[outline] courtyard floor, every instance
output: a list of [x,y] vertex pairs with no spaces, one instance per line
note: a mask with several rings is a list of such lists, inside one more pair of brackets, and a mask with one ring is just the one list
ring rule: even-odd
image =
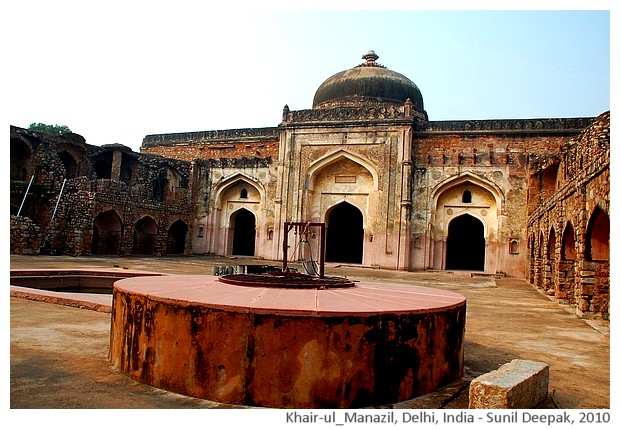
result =
[[[353,280],[377,281],[428,286],[458,292],[467,298],[464,379],[432,394],[401,403],[387,405],[394,408],[447,409],[468,408],[468,382],[479,375],[494,370],[513,359],[543,361],[550,365],[550,397],[541,407],[578,409],[610,408],[610,327],[608,321],[580,319],[566,307],[548,298],[523,280],[472,275],[468,272],[399,272],[347,265],[326,264],[326,275],[347,277]],[[108,359],[110,320],[109,313],[44,302],[35,293],[29,299],[10,297],[10,408],[15,409],[45,408],[50,409],[83,408],[93,409],[164,408],[244,408],[170,393],[135,381],[114,368]],[[181,274],[212,274],[213,265],[265,264],[278,266],[280,263],[249,258],[219,258],[204,256],[153,257],[103,257],[25,256],[10,255],[10,268],[60,268],[113,267]]]

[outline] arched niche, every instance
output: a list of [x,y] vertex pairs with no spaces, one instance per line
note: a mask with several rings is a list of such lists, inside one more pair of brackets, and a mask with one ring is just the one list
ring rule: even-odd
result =
[[152,217],[147,215],[137,221],[134,227],[134,235],[133,240],[132,253],[137,254],[145,254],[149,255],[155,253],[156,249],[156,241],[158,233],[158,226],[156,221]]
[[25,181],[29,180],[32,173],[32,156],[33,152],[31,146],[23,140],[16,138],[12,138],[10,141],[10,180],[17,181]]
[[189,229],[187,224],[183,220],[179,219],[170,225],[168,229],[167,240],[167,245],[166,254],[184,254],[186,250],[187,241],[187,237]]
[[586,246],[585,259],[589,261],[609,261],[610,257],[610,217],[601,208],[597,206],[590,217],[586,232]]
[[115,210],[108,210],[97,215],[94,220],[93,225],[93,236],[91,248],[91,253],[97,255],[118,255],[120,252],[120,247],[123,231],[123,224],[121,218]]

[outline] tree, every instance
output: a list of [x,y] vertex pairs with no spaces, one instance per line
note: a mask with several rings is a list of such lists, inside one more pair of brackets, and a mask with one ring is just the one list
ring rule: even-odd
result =
[[58,135],[70,133],[73,132],[65,125],[50,125],[42,123],[31,123],[28,129],[30,130],[43,132]]

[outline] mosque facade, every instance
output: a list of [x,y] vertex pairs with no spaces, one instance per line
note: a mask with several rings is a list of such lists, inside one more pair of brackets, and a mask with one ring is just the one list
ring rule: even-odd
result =
[[[12,215],[16,210],[27,180],[36,171],[36,192],[51,202],[60,194],[61,178],[69,177],[57,208],[50,203],[24,208],[32,214],[11,217],[11,244],[13,253],[37,253],[46,248],[72,254],[187,254],[242,255],[278,261],[284,256],[316,262],[322,242],[327,262],[400,270],[465,270],[484,275],[521,277],[574,308],[578,314],[609,315],[609,111],[597,117],[571,118],[431,121],[426,113],[421,90],[408,78],[377,63],[378,56],[370,50],[362,64],[329,77],[317,88],[311,109],[293,111],[285,105],[279,125],[272,127],[146,135],[139,154],[117,144],[92,148],[73,134],[74,141],[53,140],[16,127],[11,128]],[[307,225],[304,236],[284,226],[288,221]]]

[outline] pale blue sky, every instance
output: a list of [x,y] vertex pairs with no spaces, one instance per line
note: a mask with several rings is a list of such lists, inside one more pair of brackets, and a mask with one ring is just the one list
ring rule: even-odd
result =
[[95,9],[90,2],[46,2],[32,9],[26,0],[14,6],[14,16],[29,16],[8,24],[13,37],[7,46],[12,65],[8,73],[9,123],[26,128],[32,122],[67,125],[91,144],[122,143],[137,151],[145,134],[236,128],[278,126],[285,103],[293,110],[310,108],[316,88],[329,76],[364,62],[360,57],[372,48],[379,56],[379,63],[410,78],[420,88],[430,120],[595,116],[610,109],[610,11],[478,11],[368,10],[364,11],[262,10],[257,11],[213,10],[184,2],[154,3],[103,3]]

